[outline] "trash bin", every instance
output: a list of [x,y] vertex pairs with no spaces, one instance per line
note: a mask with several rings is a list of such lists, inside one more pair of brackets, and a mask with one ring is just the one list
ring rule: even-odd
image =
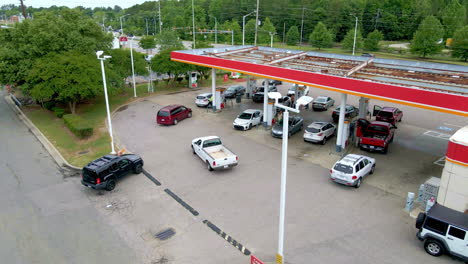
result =
[[241,99],[242,95],[241,94],[237,94],[236,97],[236,103],[241,103]]

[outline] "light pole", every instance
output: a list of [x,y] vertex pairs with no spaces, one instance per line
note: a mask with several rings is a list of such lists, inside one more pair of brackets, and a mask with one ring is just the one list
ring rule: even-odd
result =
[[273,36],[277,33],[269,32],[269,34],[271,38],[271,42],[270,46],[272,49],[273,45]]
[[357,30],[358,22],[358,18],[356,15],[355,18],[356,19],[355,26],[354,38],[353,45],[353,52],[352,54],[354,57],[355,53],[355,48],[356,42]]
[[287,150],[288,146],[289,126],[289,111],[297,113],[301,112],[299,109],[301,105],[306,105],[312,102],[313,98],[308,96],[303,96],[297,99],[295,108],[288,107],[281,104],[277,101],[283,96],[278,92],[271,92],[267,94],[271,99],[275,99],[275,107],[279,108],[284,109],[283,118],[282,148],[281,173],[281,181],[280,204],[279,234],[278,249],[278,254],[277,258],[281,259],[280,263],[284,263],[283,247],[284,241],[284,230],[285,208],[286,191],[287,169]]
[[127,14],[127,15],[122,16],[118,19],[120,19],[121,31],[121,35],[125,34],[123,32],[123,27],[122,18],[123,18],[130,15],[131,14]]
[[111,140],[111,154],[116,154],[114,147],[114,143],[112,131],[112,125],[111,121],[109,105],[108,98],[106,81],[104,64],[104,60],[111,58],[111,56],[105,55],[101,57],[103,55],[103,51],[97,51],[96,54],[98,60],[100,60],[102,73],[103,82],[104,90],[106,105],[108,123],[109,129],[109,133]]
[[194,10],[194,0],[192,0],[192,14],[193,30],[192,32],[193,36],[193,43],[192,48],[195,49],[195,40],[196,42],[195,33],[195,25]]
[[257,0],[256,13],[255,29],[254,45],[256,46],[257,44],[257,37],[258,27],[258,23],[259,7],[259,0]]
[[245,18],[250,15],[256,12],[254,11],[244,16],[243,17],[243,24],[242,39],[242,45],[245,45]]
[[133,52],[132,44],[135,37],[134,36],[130,38],[130,47],[131,59],[132,73],[132,77],[134,92],[134,97],[137,97],[136,92],[135,76],[134,69]]
[[217,18],[216,17],[212,17],[215,19],[215,44],[217,44]]

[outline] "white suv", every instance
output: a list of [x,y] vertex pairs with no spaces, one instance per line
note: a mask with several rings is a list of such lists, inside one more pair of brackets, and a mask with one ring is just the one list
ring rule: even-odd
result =
[[334,167],[330,170],[331,176],[331,180],[338,183],[359,188],[364,177],[368,175],[373,173],[375,169],[376,163],[375,159],[366,156],[354,154],[348,154],[343,158],[335,163]]
[[233,123],[233,127],[236,129],[242,130],[246,130],[250,129],[254,126],[256,126],[260,124],[263,119],[263,115],[261,110],[255,109],[247,109],[236,118]]
[[418,228],[417,236],[419,240],[424,241],[424,247],[427,253],[433,256],[439,256],[445,253],[447,253],[460,258],[468,264],[468,215],[443,206],[436,203],[429,209],[427,213],[420,213],[416,221],[416,228]]

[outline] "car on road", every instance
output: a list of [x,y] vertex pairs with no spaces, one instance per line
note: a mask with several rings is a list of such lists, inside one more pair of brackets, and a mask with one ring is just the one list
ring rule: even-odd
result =
[[204,93],[197,95],[195,102],[196,105],[200,107],[207,107],[211,106],[211,102],[210,99],[212,96],[212,94],[210,93]]
[[335,163],[333,167],[330,171],[330,179],[334,182],[345,185],[352,186],[356,188],[359,188],[364,178],[365,177],[370,174],[373,174],[376,166],[376,162],[374,158],[369,157],[361,155],[353,154],[349,154],[344,157]]
[[[294,134],[300,131],[302,131],[303,127],[303,118],[299,116],[290,116],[289,119],[288,133],[288,137],[290,137]],[[272,136],[278,138],[282,138],[283,134],[283,122],[281,121],[277,123],[272,127],[271,134]]]
[[[346,105],[345,116],[346,119],[351,119],[357,116],[358,116],[359,110],[359,109],[351,105]],[[333,112],[332,114],[332,118],[335,123],[338,122],[340,112],[341,110],[339,105]]]
[[[290,97],[288,96],[283,96],[278,99],[278,103],[279,103],[285,106],[291,107],[292,105],[292,101]],[[279,110],[279,109],[280,108],[276,109]]]
[[173,104],[175,105],[169,105],[162,108],[157,112],[156,119],[157,124],[164,125],[177,125],[178,122],[186,118],[191,118],[192,116],[192,110],[182,105],[177,105]]
[[138,174],[142,172],[144,163],[141,157],[135,154],[126,154],[122,155],[106,155],[87,164],[82,170],[82,178],[81,183],[87,187],[98,190],[104,189],[111,192],[115,187],[117,181],[126,175],[131,172]]
[[[264,98],[264,87],[258,87],[254,93],[252,100],[255,102],[263,102]],[[276,86],[269,86],[268,91],[269,92],[277,92],[277,90]]]
[[229,86],[224,93],[225,98],[234,98],[239,95],[241,95],[241,96],[245,94],[246,89],[244,86],[238,85],[232,85],[234,86]]
[[335,100],[328,96],[319,96],[313,100],[312,105],[313,110],[327,110],[335,104]]
[[[281,85],[282,83],[282,81],[278,80],[271,80],[271,78],[268,82],[269,85],[274,85],[272,86]],[[263,81],[262,83],[263,87],[265,85],[265,81]]]
[[262,110],[254,109],[247,109],[237,116],[233,123],[233,127],[236,129],[242,130],[246,130],[250,129],[254,126],[260,125],[263,119],[263,114]]
[[233,167],[238,165],[238,157],[231,151],[223,145],[219,137],[215,136],[210,136],[206,137],[202,137],[193,139],[191,145],[192,150],[193,154],[197,154],[200,158],[206,165],[208,170],[212,171],[216,169],[224,169]]
[[396,126],[396,122],[401,122],[403,116],[403,112],[399,109],[395,107],[382,107],[375,105],[373,110],[373,114],[376,118],[376,121],[381,121],[390,123]]
[[328,139],[335,135],[336,130],[336,126],[330,123],[326,122],[314,122],[309,125],[306,128],[303,135],[304,141],[309,142],[319,143],[320,142],[324,146]]
[[445,253],[461,258],[466,263],[468,263],[468,215],[446,207],[436,203],[425,213],[419,213],[416,222],[416,228],[419,229],[417,233],[417,237],[420,241],[424,241],[424,248],[427,253],[433,256],[438,257]]

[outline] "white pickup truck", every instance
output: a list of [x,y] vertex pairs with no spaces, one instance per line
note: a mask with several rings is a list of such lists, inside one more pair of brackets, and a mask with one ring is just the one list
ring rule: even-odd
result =
[[208,170],[211,171],[215,169],[223,169],[232,167],[237,166],[238,162],[238,157],[232,152],[228,149],[222,145],[220,138],[216,136],[210,136],[206,137],[197,138],[193,139],[191,146],[194,154],[197,154],[206,164]]

